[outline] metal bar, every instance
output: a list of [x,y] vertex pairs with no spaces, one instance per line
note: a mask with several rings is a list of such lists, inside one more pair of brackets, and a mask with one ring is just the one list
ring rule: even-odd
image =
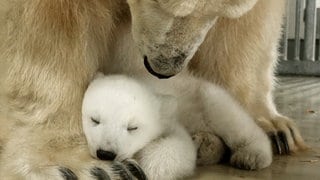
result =
[[316,0],[306,0],[306,13],[305,20],[306,18],[305,27],[305,37],[304,56],[304,60],[315,61],[315,57],[316,33]]
[[287,0],[286,3],[286,14],[284,20],[285,24],[284,22],[283,33],[283,52],[282,59],[286,61],[288,60],[288,36],[289,20],[289,0]]
[[320,25],[320,18],[318,18],[320,13],[319,8],[317,8],[317,27],[316,25],[318,33],[316,38],[318,38],[318,56],[317,61],[320,61],[320,39],[319,35],[320,27],[319,29]]
[[301,21],[301,17],[303,6],[304,1],[302,0],[296,0],[296,9],[295,26],[295,43],[294,56],[294,60],[300,60],[300,41],[301,41],[300,37]]

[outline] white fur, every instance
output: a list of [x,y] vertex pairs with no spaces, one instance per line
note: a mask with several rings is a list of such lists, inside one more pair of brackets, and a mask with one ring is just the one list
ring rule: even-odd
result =
[[[169,80],[163,81],[155,81],[148,78],[139,77],[139,81],[123,76],[108,76],[94,80],[86,92],[83,105],[83,125],[85,134],[87,138],[91,154],[95,156],[97,149],[115,152],[120,160],[133,157],[138,152],[138,160],[148,176],[152,179],[174,179],[192,174],[195,164],[195,148],[190,138],[182,127],[176,122],[175,118],[186,127],[191,134],[201,131],[213,132],[222,138],[226,145],[232,149],[231,164],[248,169],[260,169],[269,166],[272,160],[272,153],[270,143],[264,132],[260,129],[243,109],[222,89],[207,82],[182,74]],[[173,100],[168,100],[168,97],[158,94],[167,94],[177,99],[177,108]],[[139,128],[133,132],[127,132],[127,126],[133,126]],[[92,122],[91,117],[100,121],[99,126]]]
[[264,168],[270,165],[272,161],[272,154],[271,145],[266,134],[256,125],[254,121],[232,97],[223,89],[213,84],[193,77],[187,74],[187,72],[182,72],[182,73],[168,80],[161,81],[145,80],[145,82],[154,87],[155,91],[173,95],[178,98],[178,114],[179,120],[187,129],[192,134],[202,131],[213,132],[222,139],[231,150],[232,152],[231,163],[235,166],[247,169],[259,169]]
[[[191,138],[183,127],[175,122],[175,102],[171,97],[156,94],[137,81],[123,76],[111,76],[103,78],[99,77],[91,83],[85,95],[83,105],[83,127],[88,143],[91,155],[97,158],[96,151],[100,149],[113,152],[117,155],[116,159],[120,161],[133,157],[137,152],[142,151],[138,154],[142,168],[151,179],[176,179],[192,174],[196,163],[196,148]],[[129,127],[137,127],[137,130],[131,131],[126,130]],[[100,122],[99,124],[93,123],[91,117]]]

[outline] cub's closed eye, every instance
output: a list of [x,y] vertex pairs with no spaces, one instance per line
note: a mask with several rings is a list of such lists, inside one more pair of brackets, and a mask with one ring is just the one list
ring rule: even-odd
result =
[[128,126],[127,131],[134,131],[138,129],[138,127],[129,127]]
[[100,124],[100,121],[96,119],[91,117],[91,121],[96,125]]

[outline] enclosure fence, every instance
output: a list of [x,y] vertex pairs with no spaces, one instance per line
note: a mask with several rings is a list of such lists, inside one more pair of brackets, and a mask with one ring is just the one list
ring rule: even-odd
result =
[[307,75],[320,76],[320,48],[319,44],[320,30],[320,10],[316,7],[320,6],[319,0],[287,0],[287,14],[285,18],[283,38],[281,44],[281,54],[278,67],[278,73],[284,75]]

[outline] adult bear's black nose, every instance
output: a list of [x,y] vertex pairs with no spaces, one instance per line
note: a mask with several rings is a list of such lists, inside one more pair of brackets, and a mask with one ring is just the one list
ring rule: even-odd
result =
[[101,160],[107,160],[111,161],[115,159],[116,155],[115,153],[110,151],[106,151],[99,149],[96,153],[98,158]]
[[149,73],[159,78],[160,79],[167,79],[173,76],[174,75],[163,75],[154,71],[151,66],[148,60],[148,57],[146,56],[144,56],[144,63],[145,67],[148,71]]

